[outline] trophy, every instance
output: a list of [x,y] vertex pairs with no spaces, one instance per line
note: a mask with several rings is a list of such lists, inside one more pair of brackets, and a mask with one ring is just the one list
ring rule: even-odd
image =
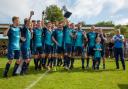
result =
[[73,14],[67,10],[66,6],[63,6],[62,9],[63,12],[64,10],[64,17],[67,18],[68,18]]
[[34,15],[34,11],[30,11],[30,14],[31,16]]
[[46,18],[46,14],[44,10],[42,13],[42,19],[44,20]]

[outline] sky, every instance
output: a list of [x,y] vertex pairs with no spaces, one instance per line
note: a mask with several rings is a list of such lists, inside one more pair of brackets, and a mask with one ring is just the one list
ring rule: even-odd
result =
[[37,20],[41,19],[41,14],[43,10],[45,10],[46,7],[50,5],[58,5],[60,8],[65,5],[70,12],[72,12],[72,16],[68,19],[75,23],[80,22],[78,21],[83,21],[87,24],[94,24],[101,21],[113,21],[113,23],[118,24],[128,24],[128,4],[127,6],[128,0],[0,0],[0,23],[11,23],[11,17],[14,16],[19,16],[20,18],[21,23],[22,23],[24,18],[28,17],[31,10],[32,10],[36,13],[35,14],[32,18],[33,19],[37,19]]

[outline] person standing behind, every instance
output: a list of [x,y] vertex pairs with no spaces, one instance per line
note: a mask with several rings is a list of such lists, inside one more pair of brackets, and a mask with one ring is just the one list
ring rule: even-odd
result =
[[16,63],[15,63],[12,75],[14,76],[18,75],[16,73],[16,71],[20,63],[20,28],[18,27],[19,25],[19,17],[14,16],[12,19],[13,24],[11,25],[9,29],[8,29],[4,32],[4,36],[8,36],[8,51],[7,58],[8,56],[8,61],[5,67],[4,74],[3,72],[3,77],[8,77],[8,75],[7,75],[10,68],[10,66],[12,62],[13,59],[16,59]]
[[105,43],[107,40],[106,36],[103,32],[101,28],[99,29],[98,30],[98,37],[102,38],[101,39],[101,42],[99,43],[101,43],[103,48],[102,49],[101,54],[103,61],[103,69],[105,69]]
[[123,68],[124,71],[125,69],[125,63],[123,50],[124,42],[124,37],[121,33],[120,35],[120,29],[116,30],[116,35],[113,36],[112,40],[114,44],[114,54],[116,62],[116,69],[119,69],[119,56],[120,56]]

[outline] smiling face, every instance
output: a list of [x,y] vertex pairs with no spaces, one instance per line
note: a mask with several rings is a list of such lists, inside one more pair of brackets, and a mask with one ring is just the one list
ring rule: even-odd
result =
[[95,32],[95,26],[92,26],[90,30],[93,32],[94,30]]
[[17,26],[18,26],[20,22],[19,21],[19,17],[14,16],[12,19],[14,25],[15,24]]
[[101,38],[99,37],[97,37],[96,40],[97,43],[100,43],[101,42]]
[[117,35],[121,34],[120,33],[120,29],[117,29],[116,32]]
[[63,23],[60,22],[58,26],[59,29],[63,29]]
[[47,23],[47,28],[50,29],[52,28],[52,23],[50,22]]
[[98,30],[98,33],[103,33],[103,31],[100,27]]
[[37,28],[41,28],[41,21],[37,21]]

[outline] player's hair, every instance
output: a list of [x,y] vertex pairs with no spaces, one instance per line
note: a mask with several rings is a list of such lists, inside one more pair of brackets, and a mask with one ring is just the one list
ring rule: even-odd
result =
[[32,20],[32,24],[34,22],[36,22],[36,20]]
[[28,18],[25,18],[24,20],[24,24],[25,24],[29,21]]
[[15,16],[13,16],[12,19],[13,23],[16,19],[19,19],[19,17]]
[[37,23],[42,22],[39,20],[37,20]]

